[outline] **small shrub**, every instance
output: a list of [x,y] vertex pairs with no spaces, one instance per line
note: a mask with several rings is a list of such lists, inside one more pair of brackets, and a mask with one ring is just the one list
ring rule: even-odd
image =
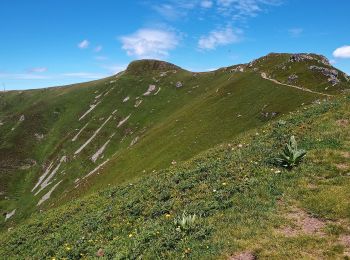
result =
[[199,217],[195,214],[186,214],[186,212],[183,212],[182,216],[180,216],[174,219],[174,223],[176,227],[177,230],[190,230],[194,228],[195,227],[195,223],[198,218]]
[[285,147],[283,151],[278,158],[275,159],[275,162],[279,165],[286,168],[290,169],[300,164],[300,163],[306,154],[306,151],[302,149],[298,149],[297,143],[294,136],[291,136],[289,141],[290,142],[285,145]]

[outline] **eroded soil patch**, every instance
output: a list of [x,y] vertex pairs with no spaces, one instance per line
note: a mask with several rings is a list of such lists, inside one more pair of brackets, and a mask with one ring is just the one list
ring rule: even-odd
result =
[[253,260],[257,259],[252,252],[248,251],[244,251],[230,257],[229,260]]
[[287,214],[287,218],[293,222],[292,225],[283,227],[280,231],[282,233],[286,236],[292,237],[293,236],[297,236],[303,234],[324,236],[323,228],[325,227],[325,221],[319,219],[312,216],[303,210],[298,208],[294,208],[292,211]]

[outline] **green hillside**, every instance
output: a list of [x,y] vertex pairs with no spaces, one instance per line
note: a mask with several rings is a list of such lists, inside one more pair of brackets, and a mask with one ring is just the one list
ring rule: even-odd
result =
[[[42,213],[35,213],[22,224],[2,234],[0,238],[1,245],[0,254],[1,258],[17,258],[88,259],[99,257],[107,259],[228,259],[339,259],[349,254],[350,222],[350,207],[348,196],[350,189],[349,171],[350,131],[350,95],[341,95],[333,100],[315,103],[253,130],[237,135],[232,139],[196,156],[192,159],[117,186],[109,188]],[[307,150],[307,157],[300,166],[292,170],[276,167],[272,162],[292,134],[296,136],[299,146]],[[179,224],[175,220],[183,216],[197,216],[191,224]]]
[[251,70],[266,74],[268,78],[271,78],[283,83],[297,86],[312,90],[330,94],[335,94],[342,90],[347,89],[349,84],[350,79],[348,75],[332,66],[325,56],[320,55],[303,53],[299,54],[282,54],[272,53],[251,62],[245,66],[246,70]]
[[[320,66],[336,70],[326,63],[321,56],[311,55],[314,59],[300,59],[296,62],[293,54],[272,54],[248,64],[234,66],[207,73],[192,73],[169,63],[151,60],[144,60],[131,63],[125,72],[105,79],[70,86],[24,91],[11,91],[0,94],[0,210],[4,217],[0,222],[0,229],[5,230],[16,225],[36,212],[62,205],[90,193],[94,194],[112,186],[118,187],[134,182],[154,181],[159,171],[178,165],[219,144],[231,141],[247,131],[254,131],[292,112],[324,99],[332,99],[349,88],[348,78],[338,70],[338,84],[318,75],[324,71],[309,66]],[[288,82],[289,73],[299,74],[297,82]],[[292,64],[286,69],[282,69],[288,63]]]

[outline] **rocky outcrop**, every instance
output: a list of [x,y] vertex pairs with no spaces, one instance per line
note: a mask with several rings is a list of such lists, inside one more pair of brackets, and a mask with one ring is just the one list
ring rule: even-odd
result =
[[40,133],[35,133],[34,135],[37,140],[40,141],[44,139],[44,135]]
[[300,53],[302,54],[295,54],[291,55],[289,61],[291,62],[295,62],[312,61],[316,61],[325,65],[330,66],[331,66],[330,62],[329,61],[325,56],[321,55],[315,55],[313,56],[309,54]]
[[322,74],[328,78],[328,83],[329,81],[332,85],[333,86],[334,86],[341,82],[340,81],[338,78],[338,71],[334,69],[330,69],[323,67],[321,67],[313,65],[309,67],[310,70],[322,73]]
[[156,86],[154,85],[149,85],[148,89],[147,90],[143,95],[146,96],[150,95],[156,88]]
[[12,211],[5,214],[5,221],[7,221],[9,219],[15,214],[16,210],[15,208],[13,211],[12,209]]
[[179,88],[183,86],[182,82],[178,81],[177,83],[176,81],[176,88]]
[[294,83],[298,80],[298,76],[295,74],[291,74],[288,78],[288,83]]
[[237,66],[231,69],[230,72],[244,72],[244,66],[240,65],[238,66]]

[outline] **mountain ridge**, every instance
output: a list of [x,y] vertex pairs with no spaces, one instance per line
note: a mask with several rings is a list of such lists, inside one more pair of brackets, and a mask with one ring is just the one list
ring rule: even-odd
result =
[[[334,69],[327,65],[321,56],[301,54],[270,54],[250,63],[223,68],[213,72],[201,73],[190,72],[170,63],[154,60],[133,61],[126,71],[105,79],[62,87],[2,93],[0,103],[0,170],[0,210],[5,214],[16,210],[9,220],[0,224],[4,227],[28,217],[31,213],[41,209],[53,207],[73,198],[105,188],[109,185],[118,185],[165,168],[191,158],[197,154],[247,131],[260,127],[300,108],[307,104],[342,93],[349,85],[338,71],[339,84],[333,85],[321,71],[309,68],[321,63],[328,69]],[[300,77],[291,83],[297,88],[288,87],[290,73],[295,69]],[[30,192],[40,179],[41,191]],[[305,78],[309,78],[307,87],[310,91],[305,91],[303,84]],[[294,61],[296,57],[303,58],[298,61]]]

